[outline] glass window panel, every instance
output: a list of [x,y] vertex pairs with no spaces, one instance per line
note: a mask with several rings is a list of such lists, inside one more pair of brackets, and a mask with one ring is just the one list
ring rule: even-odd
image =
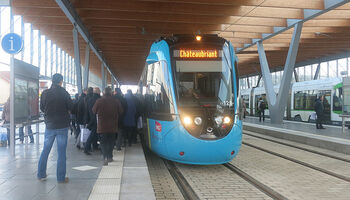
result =
[[330,61],[328,62],[329,64],[329,77],[334,78],[332,77],[337,77],[337,63],[335,59],[334,61]]
[[51,73],[52,74],[51,72],[52,62],[52,56],[51,49],[52,45],[51,44],[51,40],[47,40],[47,76],[50,77],[51,77]]
[[45,45],[46,39],[45,41],[45,36],[42,35],[40,38],[41,42],[41,50],[40,55],[41,53],[40,60],[41,58],[40,67],[40,73],[41,75],[45,75],[45,67],[46,69],[45,61]]
[[26,63],[30,63],[30,46],[31,42],[30,44],[31,37],[30,39],[31,35],[31,24],[27,23],[25,23],[24,26],[24,45],[23,49],[24,53],[24,57],[23,61],[28,62]]
[[34,66],[38,66],[38,44],[39,36],[38,38],[39,31],[37,30],[33,30],[33,36],[34,34],[33,43],[33,64]]
[[328,77],[327,71],[329,71],[327,69],[328,65],[327,67],[327,62],[322,62],[320,68],[320,79],[324,79]]
[[307,81],[311,80],[312,73],[311,69],[311,65],[307,65],[306,67],[305,65],[305,81]]
[[339,59],[338,62],[338,77],[342,77],[342,72],[347,74],[347,58],[343,58],[345,59]]
[[305,76],[304,69],[306,68],[302,67],[299,67],[298,69],[299,81],[301,82],[305,80]]

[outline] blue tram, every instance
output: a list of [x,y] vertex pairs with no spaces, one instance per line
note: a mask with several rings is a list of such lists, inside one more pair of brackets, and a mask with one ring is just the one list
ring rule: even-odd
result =
[[163,158],[181,163],[205,165],[226,163],[232,160],[238,153],[241,145],[242,135],[242,123],[240,117],[239,93],[238,89],[237,58],[230,42],[216,35],[203,35],[199,36],[187,35],[176,35],[168,38],[162,38],[152,44],[145,66],[138,85],[138,95],[141,99],[144,111],[144,136],[147,146],[154,152]]

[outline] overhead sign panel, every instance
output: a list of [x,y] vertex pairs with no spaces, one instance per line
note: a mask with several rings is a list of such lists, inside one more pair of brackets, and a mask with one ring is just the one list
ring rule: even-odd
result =
[[183,58],[191,58],[204,59],[217,58],[221,57],[219,51],[215,49],[182,49],[178,50],[174,50],[174,57]]

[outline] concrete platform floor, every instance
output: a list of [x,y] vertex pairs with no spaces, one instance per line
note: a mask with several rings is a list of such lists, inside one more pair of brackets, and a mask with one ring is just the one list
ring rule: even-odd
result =
[[[102,162],[100,154],[100,151],[93,152],[91,156],[88,156],[74,146],[74,137],[69,136],[67,151],[67,175],[70,179],[69,183],[65,184],[58,184],[56,180],[56,162],[57,156],[56,145],[54,145],[51,151],[47,167],[48,180],[43,182],[38,181],[36,177],[37,169],[37,165],[43,145],[44,138],[42,133],[40,136],[40,144],[16,144],[16,154],[15,158],[9,156],[9,147],[0,147],[0,200],[21,200],[25,199],[29,200],[46,199],[54,200],[65,199],[73,200],[88,199],[88,198],[102,167]],[[74,168],[76,167],[83,167],[79,170]]]
[[245,122],[251,123],[279,128],[281,128],[288,129],[296,131],[300,131],[317,135],[327,136],[332,137],[350,140],[350,129],[346,128],[344,132],[342,132],[341,126],[325,125],[323,126],[327,129],[316,129],[316,125],[313,123],[300,122],[284,120],[282,124],[271,124],[269,118],[265,118],[265,122],[259,122],[259,118],[257,117],[252,117],[248,116],[242,121]]

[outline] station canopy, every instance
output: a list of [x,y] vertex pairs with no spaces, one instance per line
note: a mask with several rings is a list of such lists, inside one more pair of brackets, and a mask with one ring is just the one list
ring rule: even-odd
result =
[[[349,1],[329,0],[295,0],[291,1],[283,0],[126,0],[70,0],[72,6],[78,14],[111,69],[122,84],[136,84],[145,65],[145,60],[151,44],[160,37],[175,34],[216,34],[231,41],[238,55],[239,61],[239,72],[240,76],[256,73],[260,70],[259,59],[255,42],[259,39],[267,37],[263,42],[270,68],[280,67],[284,65],[293,31],[293,28],[287,29],[293,22],[305,19],[311,15],[320,11],[325,11],[318,16],[304,22],[302,31],[297,60],[299,62],[349,51],[350,47],[350,5]],[[25,21],[30,23],[72,56],[74,55],[72,30],[74,26],[54,0],[13,0],[14,14],[22,15]],[[96,56],[91,53],[90,62],[90,67],[95,74],[101,75],[101,63]],[[87,42],[80,38],[81,60],[84,61],[84,50]],[[344,2],[340,5],[329,9],[332,4]],[[286,30],[275,35],[271,35],[281,30]]]

